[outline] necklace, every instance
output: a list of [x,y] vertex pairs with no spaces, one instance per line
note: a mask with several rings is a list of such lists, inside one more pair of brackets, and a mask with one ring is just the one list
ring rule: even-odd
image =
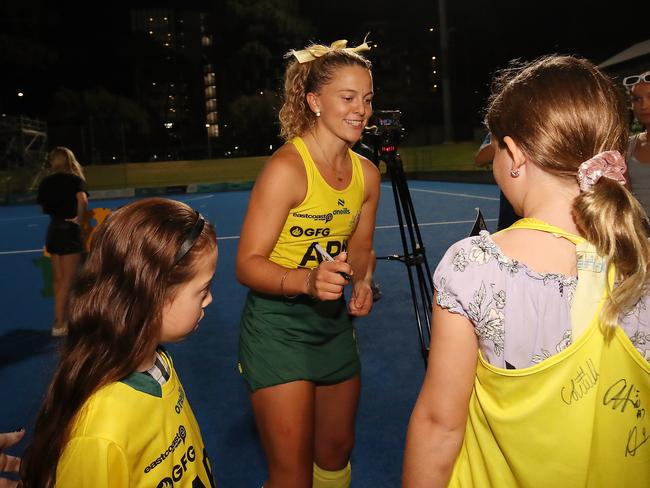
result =
[[328,160],[322,147],[313,132],[310,132],[310,133],[316,144],[318,146],[321,153],[326,164],[334,171],[336,178],[339,182],[343,181],[343,171],[341,170],[336,170],[336,169],[332,163]]

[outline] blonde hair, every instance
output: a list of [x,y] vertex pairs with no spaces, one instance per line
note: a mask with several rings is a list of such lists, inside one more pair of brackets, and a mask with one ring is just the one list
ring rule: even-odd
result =
[[[621,90],[589,61],[570,56],[550,55],[524,65],[517,61],[497,75],[487,110],[486,123],[500,147],[504,146],[503,137],[511,136],[533,163],[545,171],[564,177],[575,178],[580,164],[598,153],[608,150],[616,150],[624,155],[628,139],[625,101]],[[624,186],[607,178],[602,178],[589,190],[581,193],[573,202],[573,217],[584,237],[617,268],[618,286],[610,293],[601,313],[601,320],[609,334],[617,324],[619,315],[633,307],[645,291],[649,276],[650,252],[647,217],[640,204]]]
[[58,146],[51,150],[48,156],[51,172],[55,173],[58,172],[74,174],[84,180],[85,178],[82,167],[71,150],[66,147]]
[[[309,62],[299,63],[290,50],[287,56],[292,58],[286,69],[284,79],[284,92],[283,105],[279,113],[279,118],[281,130],[280,135],[286,142],[296,136],[303,135],[315,125],[316,117],[309,107],[306,98],[307,94],[311,92],[316,93],[333,79],[337,70],[342,67],[349,66],[359,66],[366,69],[371,70],[371,62],[359,54],[346,49],[335,49]],[[317,45],[313,44],[305,49],[308,49]]]

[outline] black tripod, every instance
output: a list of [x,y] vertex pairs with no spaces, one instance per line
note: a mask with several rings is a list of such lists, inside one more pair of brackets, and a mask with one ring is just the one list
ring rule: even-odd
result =
[[402,261],[406,266],[413,306],[420,342],[421,353],[426,367],[427,363],[430,338],[433,280],[426,257],[425,250],[408,186],[401,158],[397,152],[397,143],[402,134],[399,123],[400,111],[376,111],[375,116],[378,120],[377,126],[373,127],[374,131],[371,135],[375,138],[375,160],[378,165],[381,159],[385,162],[391,181],[403,251],[402,255],[395,254],[376,258],[381,259]]
[[425,250],[404,171],[401,159],[394,146],[393,151],[388,151],[382,148],[380,158],[386,164],[391,181],[403,251],[402,255],[389,255],[378,259],[394,260],[403,262],[406,266],[413,306],[420,342],[420,349],[426,368],[428,355],[430,336],[433,284],[432,277],[426,256]]

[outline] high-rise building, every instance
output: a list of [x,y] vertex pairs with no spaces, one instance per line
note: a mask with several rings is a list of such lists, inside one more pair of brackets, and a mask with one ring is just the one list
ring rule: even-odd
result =
[[160,151],[161,157],[186,158],[210,156],[211,139],[219,137],[219,123],[214,56],[214,37],[211,29],[210,14],[206,12],[174,9],[153,8],[149,9],[136,9],[131,11],[131,27],[136,38],[137,60],[134,68],[137,98],[153,115],[159,129],[163,129],[168,135],[168,145]]

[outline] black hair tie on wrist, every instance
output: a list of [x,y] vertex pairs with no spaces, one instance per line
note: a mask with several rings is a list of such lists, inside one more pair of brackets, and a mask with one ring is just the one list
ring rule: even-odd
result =
[[191,231],[184,240],[176,254],[174,260],[172,267],[176,265],[189,251],[193,246],[201,233],[203,229],[205,224],[205,220],[197,210],[196,213],[197,219]]

